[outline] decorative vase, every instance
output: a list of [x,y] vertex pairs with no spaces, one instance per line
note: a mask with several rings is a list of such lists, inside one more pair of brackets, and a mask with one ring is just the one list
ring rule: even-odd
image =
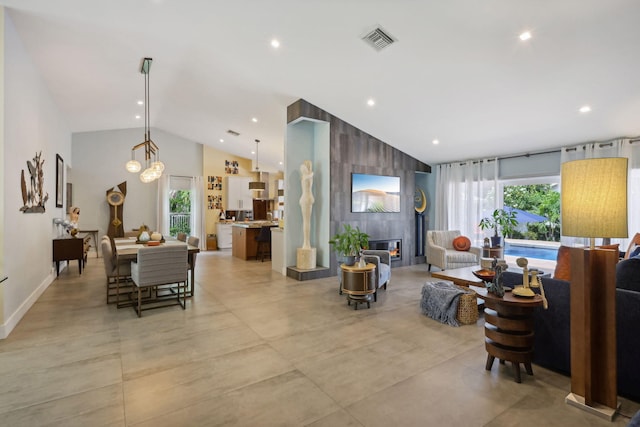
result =
[[344,256],[343,259],[344,264],[348,266],[353,266],[355,263],[356,257],[354,256]]
[[142,242],[148,242],[150,239],[149,233],[147,231],[142,231],[138,237],[138,240]]
[[162,234],[158,232],[153,232],[150,237],[152,241],[161,241],[162,239]]

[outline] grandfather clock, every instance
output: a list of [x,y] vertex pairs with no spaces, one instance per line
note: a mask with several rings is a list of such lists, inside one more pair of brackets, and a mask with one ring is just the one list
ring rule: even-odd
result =
[[123,206],[127,191],[126,188],[126,181],[117,186],[118,190],[112,188],[106,191],[106,198],[110,208],[110,217],[107,234],[111,238],[120,237],[124,237],[123,214]]

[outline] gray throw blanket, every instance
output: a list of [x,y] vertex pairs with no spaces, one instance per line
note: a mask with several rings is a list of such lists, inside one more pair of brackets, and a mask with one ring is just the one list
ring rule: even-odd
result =
[[460,295],[464,294],[466,291],[450,282],[427,282],[423,285],[422,292],[422,296],[421,305],[422,313],[437,321],[453,326],[460,326],[456,318]]

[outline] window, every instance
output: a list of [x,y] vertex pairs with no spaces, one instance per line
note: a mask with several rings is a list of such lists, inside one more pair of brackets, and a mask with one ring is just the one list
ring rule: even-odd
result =
[[169,202],[168,206],[169,210],[169,231],[170,235],[175,236],[181,232],[190,235],[193,227],[192,220],[192,203],[194,196],[192,193],[192,177],[170,176],[168,195]]
[[554,177],[532,178],[502,181],[499,192],[502,196],[504,208],[514,210],[519,224],[512,236],[509,236],[505,250],[506,255],[553,260],[557,258],[557,248],[560,244],[550,244],[541,242],[560,242],[560,193],[559,176]]
[[180,231],[190,236],[191,232],[191,191],[187,190],[170,190],[169,194],[170,220],[169,220],[170,236],[176,236]]
[[519,225],[515,233],[511,238],[531,240],[560,241],[560,192],[559,177],[555,177],[531,178],[515,180],[508,180],[500,182],[500,191],[505,208],[511,208],[516,212]]

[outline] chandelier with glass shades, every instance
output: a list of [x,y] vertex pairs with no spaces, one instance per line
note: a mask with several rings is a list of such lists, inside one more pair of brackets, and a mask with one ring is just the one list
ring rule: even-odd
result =
[[159,178],[164,170],[165,166],[160,160],[159,153],[159,147],[151,140],[150,131],[149,96],[149,73],[152,61],[152,58],[143,58],[140,71],[144,75],[145,81],[145,97],[144,101],[145,111],[145,134],[144,141],[134,146],[131,151],[131,160],[126,163],[126,168],[128,172],[137,173],[141,171],[142,167],[141,163],[135,159],[135,153],[137,149],[144,148],[145,156],[145,169],[140,174],[140,180],[144,183],[149,183]]

